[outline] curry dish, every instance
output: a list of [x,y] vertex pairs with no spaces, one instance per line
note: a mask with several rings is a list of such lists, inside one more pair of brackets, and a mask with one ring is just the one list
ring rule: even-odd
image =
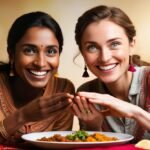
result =
[[92,134],[89,134],[85,131],[79,131],[81,130],[77,131],[71,134],[69,134],[65,136],[63,136],[59,134],[54,134],[53,136],[49,137],[42,137],[41,139],[37,139],[38,141],[42,141],[57,142],[104,142],[111,141],[115,141],[119,140],[115,137],[110,137],[100,133],[96,133],[96,132]]

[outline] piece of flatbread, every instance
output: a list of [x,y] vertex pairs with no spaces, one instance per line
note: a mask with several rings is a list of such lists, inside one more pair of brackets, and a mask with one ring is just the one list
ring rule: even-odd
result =
[[135,147],[144,149],[145,150],[150,150],[150,140],[144,139],[140,141],[135,145]]

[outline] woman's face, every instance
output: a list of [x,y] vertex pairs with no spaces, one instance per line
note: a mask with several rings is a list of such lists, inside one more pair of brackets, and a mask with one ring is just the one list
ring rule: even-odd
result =
[[52,75],[53,76],[57,69],[59,64],[59,44],[54,34],[50,29],[41,27],[33,27],[29,29],[28,29],[24,36],[22,38],[16,45],[16,50],[14,58],[15,70],[18,75],[21,78],[30,85],[38,88],[45,87],[48,82]]
[[129,56],[132,52],[132,50],[134,47],[135,40],[131,43],[130,44],[128,38],[125,33],[124,29],[116,24],[108,20],[103,20],[99,22],[90,23],[92,24],[88,25],[83,34],[81,44],[82,50],[82,54],[88,67],[91,71],[94,74],[102,81],[105,83],[111,83],[116,81],[122,77],[127,74],[128,70],[129,62]]

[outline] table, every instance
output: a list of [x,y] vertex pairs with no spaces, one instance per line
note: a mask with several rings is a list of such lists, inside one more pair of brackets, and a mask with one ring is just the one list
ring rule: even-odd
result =
[[98,147],[88,148],[84,148],[74,149],[77,150],[143,150],[138,148],[137,148],[132,144],[125,144],[123,145],[112,146]]
[[[74,150],[143,150],[139,148],[137,148],[133,145],[135,144],[125,144],[121,145],[111,146],[97,147],[85,148],[81,148],[71,149]],[[29,149],[25,149],[14,147],[9,147],[5,145],[0,145],[0,150],[30,150],[30,147]],[[42,150],[36,147],[32,147],[31,150],[35,149],[38,150]]]

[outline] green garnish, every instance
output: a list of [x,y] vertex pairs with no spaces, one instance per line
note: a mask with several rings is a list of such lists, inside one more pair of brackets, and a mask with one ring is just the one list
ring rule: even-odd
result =
[[88,137],[88,133],[87,132],[83,130],[78,130],[80,131],[77,131],[71,134],[67,135],[67,138],[70,140],[84,140]]

